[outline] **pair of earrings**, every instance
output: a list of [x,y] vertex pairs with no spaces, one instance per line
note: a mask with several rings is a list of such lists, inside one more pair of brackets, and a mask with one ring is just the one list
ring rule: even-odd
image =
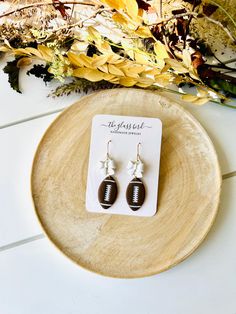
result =
[[[140,157],[140,151],[141,143],[138,143],[137,148],[136,160],[132,161],[132,160],[129,161],[127,166],[128,174],[132,176],[132,180],[130,182],[127,187],[126,194],[126,199],[129,206],[131,210],[135,211],[139,209],[143,205],[145,198],[145,188],[141,178],[142,178],[144,169],[144,165]],[[116,167],[114,160],[110,157],[109,146],[112,140],[109,140],[107,144],[107,149],[106,158],[104,161],[100,161],[100,167],[105,177],[101,183],[98,190],[98,199],[101,205],[104,209],[108,209],[115,203],[118,193],[118,189],[116,181],[114,177]]]

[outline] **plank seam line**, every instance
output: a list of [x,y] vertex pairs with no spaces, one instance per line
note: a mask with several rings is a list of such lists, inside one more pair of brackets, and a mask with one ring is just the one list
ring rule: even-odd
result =
[[[27,238],[14,242],[8,244],[0,247],[0,252],[6,251],[6,250],[14,248],[31,242],[45,238],[45,235],[43,234],[40,234]],[[234,172],[227,173],[223,175],[222,176],[223,180],[236,176],[236,171],[232,171]]]
[[222,175],[222,178],[223,180],[236,176],[236,171],[232,171],[234,172],[230,172]]
[[53,114],[58,113],[64,110],[67,107],[64,107],[62,108],[45,113],[29,117],[24,119],[18,120],[14,122],[11,122],[7,124],[3,125],[0,126],[0,129],[2,129],[10,127],[27,122],[38,119],[39,118],[45,117]]
[[40,234],[27,238],[14,242],[8,244],[0,247],[0,252],[6,251],[6,250],[14,248],[28,243],[31,242],[45,238],[45,235],[43,234]]

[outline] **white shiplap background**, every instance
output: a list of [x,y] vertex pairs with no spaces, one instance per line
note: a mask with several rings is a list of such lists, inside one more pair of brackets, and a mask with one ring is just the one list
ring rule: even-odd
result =
[[65,257],[45,238],[34,214],[30,193],[30,172],[32,160],[37,144],[48,126],[63,108],[76,101],[80,95],[52,99],[46,97],[53,86],[46,86],[38,79],[22,75],[21,86],[24,94],[18,94],[10,89],[6,76],[1,70],[0,75],[0,314],[143,314],[236,314],[236,156],[236,110],[226,108],[209,103],[202,107],[187,106],[190,112],[198,119],[208,132],[217,150],[224,179],[219,213],[212,229],[204,242],[190,258],[165,273],[143,279],[125,280],[107,278],[91,273],[77,266]]

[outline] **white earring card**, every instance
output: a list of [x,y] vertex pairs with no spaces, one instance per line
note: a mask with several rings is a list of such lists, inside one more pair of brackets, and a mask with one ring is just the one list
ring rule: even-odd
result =
[[[138,216],[142,216],[146,217],[155,215],[157,211],[158,189],[159,172],[162,131],[162,124],[159,118],[133,117],[129,116],[105,115],[95,115],[92,122],[89,160],[86,195],[86,209],[90,212]],[[130,170],[130,164],[137,159],[137,149],[139,149],[139,156],[144,165],[141,179],[145,188],[145,200],[141,207],[137,210],[132,210],[129,205],[126,198],[126,191],[131,180],[135,178]],[[109,151],[109,156],[114,162],[115,167],[113,177],[117,184],[117,196],[115,201],[110,207],[106,209],[102,207],[99,201],[98,193],[100,185],[106,176],[104,169],[101,169],[101,161],[105,161],[107,157],[107,147]]]

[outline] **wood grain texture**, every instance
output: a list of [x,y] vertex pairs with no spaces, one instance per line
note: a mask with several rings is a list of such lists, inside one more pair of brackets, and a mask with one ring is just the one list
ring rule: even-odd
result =
[[[134,89],[116,89],[99,92],[83,98],[63,112],[53,123],[46,132],[37,150],[32,170],[32,194],[36,212],[44,230],[53,243],[66,255],[81,266],[92,271],[108,276],[126,278],[130,278],[146,276],[161,272],[182,261],[194,251],[203,240],[211,227],[217,212],[221,185],[221,176],[216,153],[212,144],[206,133],[200,125],[190,114],[174,103],[153,92]],[[153,217],[136,217],[116,215],[88,213],[85,209],[85,197],[91,123],[94,114],[112,114],[151,117],[157,117],[161,119],[163,124],[163,132],[158,209],[157,214]]]

